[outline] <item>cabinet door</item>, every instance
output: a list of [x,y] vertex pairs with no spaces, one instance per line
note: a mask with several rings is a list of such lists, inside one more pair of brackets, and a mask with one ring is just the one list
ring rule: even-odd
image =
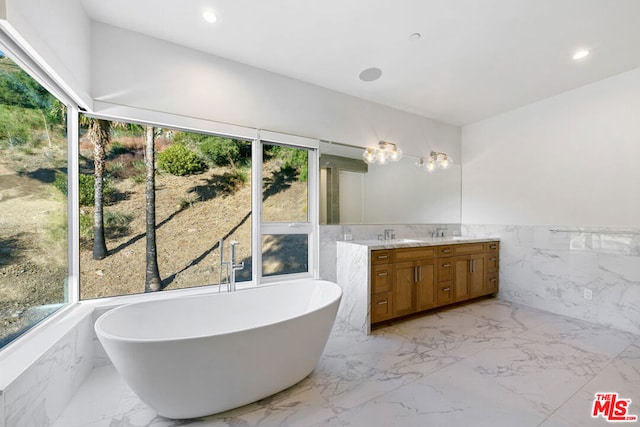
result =
[[393,264],[393,281],[392,286],[393,302],[393,316],[400,316],[413,313],[415,309],[414,301],[415,287],[417,272],[413,262],[403,262]]
[[485,280],[486,276],[485,263],[485,254],[480,254],[476,255],[469,256],[469,263],[468,286],[470,297],[476,297],[485,294]]
[[417,271],[416,292],[416,310],[420,311],[435,307],[437,304],[436,277],[436,266],[434,260],[430,261],[425,261],[416,264]]
[[453,301],[459,301],[467,299],[470,297],[468,278],[470,266],[468,257],[459,257],[454,260],[455,271],[454,276],[454,290]]

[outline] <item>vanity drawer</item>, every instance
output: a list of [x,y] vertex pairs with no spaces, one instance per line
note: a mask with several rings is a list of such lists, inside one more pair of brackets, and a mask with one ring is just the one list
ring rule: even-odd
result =
[[381,264],[387,264],[390,262],[391,252],[390,250],[375,250],[371,252],[371,263],[372,265]]
[[371,301],[371,323],[375,323],[386,320],[391,319],[393,311],[392,308],[392,292],[384,292],[386,293],[377,294],[373,295]]
[[383,292],[391,291],[391,287],[390,266],[387,264],[380,264],[372,266],[371,288],[371,292],[375,294]]
[[464,244],[454,245],[454,254],[457,255],[471,254],[485,252],[485,243],[468,243]]
[[444,305],[453,302],[453,281],[446,282],[442,282],[437,285],[437,305]]
[[410,248],[399,248],[394,250],[394,262],[413,261],[426,259],[435,257],[436,252],[434,247],[412,247]]
[[498,274],[497,273],[488,275],[487,279],[486,288],[489,293],[494,293],[498,291]]
[[437,252],[439,257],[443,257],[452,256],[453,254],[453,248],[450,244],[446,246],[441,246],[437,247]]
[[438,282],[448,281],[453,280],[453,274],[454,268],[451,260],[446,259],[442,259],[437,262],[438,274]]
[[492,252],[498,252],[499,250],[499,242],[490,242],[486,244],[487,246],[487,251]]
[[498,255],[497,253],[489,252],[486,259],[487,273],[497,273],[499,268]]

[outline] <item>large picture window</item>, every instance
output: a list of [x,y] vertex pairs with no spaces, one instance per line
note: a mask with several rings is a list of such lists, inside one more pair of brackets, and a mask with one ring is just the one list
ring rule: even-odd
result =
[[57,310],[67,301],[68,255],[67,218],[67,121],[65,105],[61,102],[4,53],[0,51],[0,349]]
[[[206,134],[120,122],[108,121],[82,116],[80,122],[80,240],[81,298],[86,299],[218,284],[227,280],[225,268],[220,271],[220,239],[224,241],[225,253],[229,255],[229,242],[237,241],[236,262],[245,262],[245,268],[236,273],[236,282],[251,281],[252,220],[251,167],[252,142]],[[148,252],[148,230],[155,226],[155,253]],[[155,222],[149,222],[147,216],[151,195],[155,212]],[[157,267],[155,284],[148,271],[149,259]],[[96,192],[96,183],[102,179],[101,195]]]
[[[314,239],[312,222],[314,205],[310,195],[316,172],[312,166],[315,153],[313,149],[256,140],[252,141],[172,128],[113,121],[81,115],[79,133],[80,299],[90,299],[229,283],[229,267],[221,263],[220,243],[223,243],[224,263],[230,261],[231,243],[235,242],[235,262],[244,267],[235,273],[236,283],[249,282],[257,285],[262,277],[312,275],[313,245]],[[255,221],[257,206],[262,221]]]

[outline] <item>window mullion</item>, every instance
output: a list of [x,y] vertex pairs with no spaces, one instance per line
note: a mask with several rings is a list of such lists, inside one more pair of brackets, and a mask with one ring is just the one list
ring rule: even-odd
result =
[[251,172],[252,197],[252,276],[256,285],[260,284],[262,277],[262,247],[261,243],[262,239],[261,235],[262,219],[262,163],[263,159],[262,152],[263,148],[260,139],[260,134],[252,143],[252,174]]

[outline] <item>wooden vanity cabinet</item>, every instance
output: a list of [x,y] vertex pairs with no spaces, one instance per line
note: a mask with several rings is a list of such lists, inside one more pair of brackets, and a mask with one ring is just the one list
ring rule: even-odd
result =
[[371,322],[375,323],[393,318],[393,299],[391,283],[392,283],[390,262],[391,250],[376,250],[371,252]]
[[386,250],[372,250],[371,255],[371,320],[372,324],[489,294],[498,292],[499,250],[499,242],[473,242],[436,246],[401,248]]

